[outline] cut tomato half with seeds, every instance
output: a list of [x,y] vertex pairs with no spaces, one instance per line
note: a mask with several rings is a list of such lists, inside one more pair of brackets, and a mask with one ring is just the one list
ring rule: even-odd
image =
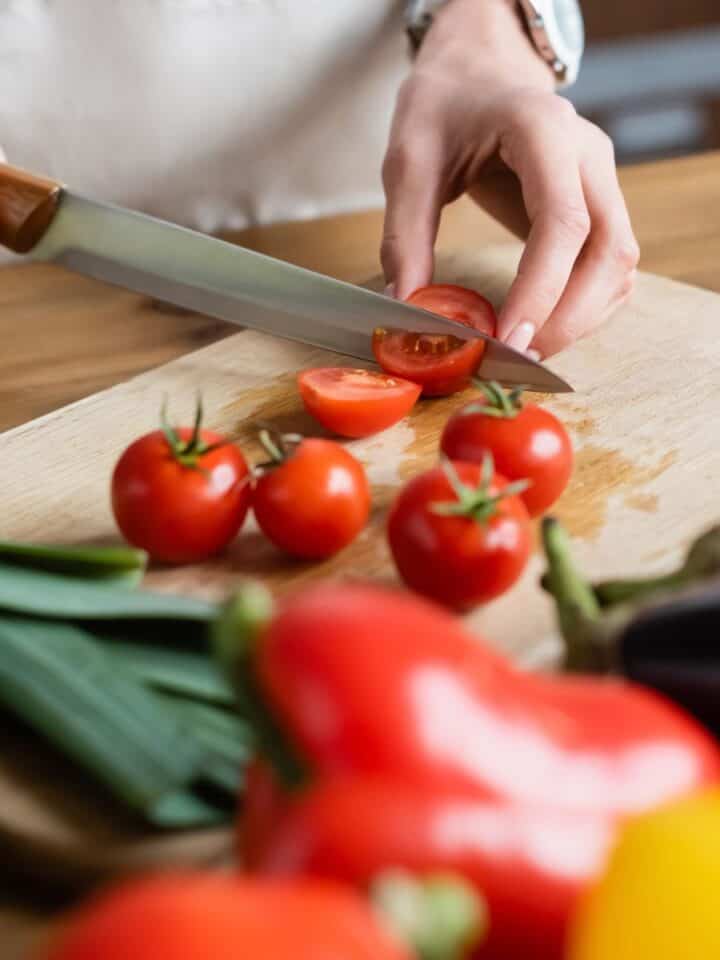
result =
[[365,369],[337,368],[330,367],[307,370],[298,375],[298,386],[305,408],[326,429],[338,435],[354,438],[364,437],[388,428],[404,417],[411,409],[420,395],[421,389],[419,385],[404,379]]
[[[397,330],[376,329],[373,338],[373,352],[378,362],[386,373],[412,381],[420,386],[424,395],[435,396],[452,394],[466,387],[479,366],[485,349],[484,341],[467,341],[451,335],[435,335]],[[495,337],[497,321],[493,305],[477,292],[460,286],[445,284],[434,284],[417,290],[407,299],[407,303],[482,331]]]

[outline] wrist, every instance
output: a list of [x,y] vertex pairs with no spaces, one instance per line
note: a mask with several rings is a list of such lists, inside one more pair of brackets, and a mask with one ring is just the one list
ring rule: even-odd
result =
[[436,15],[417,57],[415,69],[424,73],[440,73],[462,79],[477,81],[480,77],[484,83],[495,81],[504,85],[530,87],[551,92],[557,87],[553,70],[539,55],[528,35],[524,19],[515,0],[450,0]]

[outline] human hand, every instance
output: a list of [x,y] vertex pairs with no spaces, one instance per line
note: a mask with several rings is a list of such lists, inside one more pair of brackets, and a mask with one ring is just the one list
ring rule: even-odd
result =
[[529,43],[511,0],[454,0],[441,11],[426,38],[415,65],[399,94],[383,171],[387,203],[382,251],[383,269],[395,296],[403,298],[432,280],[434,246],[442,207],[465,191],[497,215],[497,198],[488,200],[488,183],[497,182],[498,171],[511,171],[520,190],[529,230],[520,266],[499,317],[499,338],[521,351],[530,348],[543,358],[553,355],[596,328],[630,295],[640,254],[617,178],[612,143],[601,130],[577,115],[569,101],[555,94],[553,73]]

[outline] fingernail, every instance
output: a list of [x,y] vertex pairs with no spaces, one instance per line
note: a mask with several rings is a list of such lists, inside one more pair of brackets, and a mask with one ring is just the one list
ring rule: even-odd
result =
[[540,352],[534,349],[530,348],[526,350],[526,354],[530,359],[535,361],[540,362],[542,358]]
[[395,294],[396,288],[394,283],[389,283],[385,288],[384,292],[385,296],[392,297],[390,298],[395,298]]
[[534,338],[536,333],[534,325],[529,322],[522,322],[515,328],[507,339],[506,344],[510,347],[520,352],[525,352]]

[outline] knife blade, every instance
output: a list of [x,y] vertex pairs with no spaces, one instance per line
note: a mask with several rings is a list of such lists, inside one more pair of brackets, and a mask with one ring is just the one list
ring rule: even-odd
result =
[[[36,181],[46,188],[53,187],[52,209],[48,214],[46,194],[40,228],[27,244],[27,229],[22,239],[31,259],[55,262],[75,272],[250,329],[372,362],[372,333],[377,327],[487,341],[478,375],[484,379],[546,392],[571,392],[572,387],[546,367],[477,330],[376,293],[143,214],[80,196],[50,181]],[[33,176],[0,164],[0,242],[10,246],[8,224],[3,222],[3,182],[11,175],[33,184]]]

